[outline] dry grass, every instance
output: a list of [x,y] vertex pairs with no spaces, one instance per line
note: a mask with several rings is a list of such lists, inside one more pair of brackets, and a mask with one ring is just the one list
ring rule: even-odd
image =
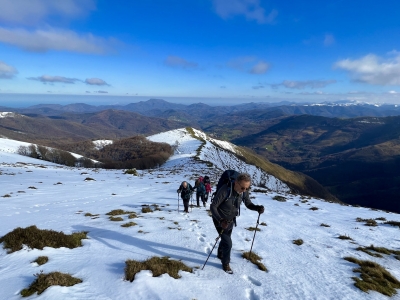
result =
[[130,213],[128,217],[128,219],[132,219],[137,218],[137,217],[136,213]]
[[263,259],[255,253],[253,252],[244,252],[242,255],[242,257],[248,260],[254,264],[257,265],[260,270],[268,272],[268,271],[265,265],[261,263],[261,259]]
[[330,225],[323,223],[321,223],[320,226],[325,227],[330,227]]
[[113,216],[127,214],[131,214],[135,212],[125,211],[121,209],[115,209],[117,210],[113,210],[105,214],[108,215]]
[[302,239],[295,239],[297,240],[293,240],[293,244],[295,244],[299,246],[303,244],[304,243]]
[[144,208],[143,206],[141,210],[143,214],[144,213],[150,213],[154,211],[150,208],[152,207],[146,206]]
[[370,226],[375,227],[373,226],[378,226],[378,222],[377,224],[376,220],[372,219],[367,219],[357,218],[356,221],[359,222],[365,222],[366,227],[367,226]]
[[361,279],[357,277],[351,277],[355,281],[354,285],[363,291],[368,293],[369,290],[373,290],[383,294],[387,296],[392,296],[398,293],[396,290],[400,288],[400,282],[394,277],[384,268],[375,262],[359,260],[355,258],[351,257],[345,257],[344,259],[348,261],[359,265],[361,267],[353,269],[353,272],[361,273]]
[[39,256],[36,260],[32,261],[35,262],[39,265],[42,265],[48,262],[48,260],[49,260],[47,256]]
[[84,216],[91,217],[96,217],[100,215],[98,214],[96,214],[94,215],[90,213],[85,213]]
[[10,194],[6,194],[1,197],[6,198],[11,197],[11,195]]
[[247,229],[245,230],[252,231],[261,231],[261,229],[254,227],[249,227],[244,229]]
[[[378,258],[384,257],[380,254],[390,255],[392,254],[396,255],[400,255],[400,251],[388,249],[384,247],[376,247],[373,245],[368,246],[370,247],[358,247],[356,250],[365,252],[366,253],[374,257],[380,257]],[[372,251],[374,252],[371,252]]]
[[95,179],[88,177],[87,177],[83,180],[86,181],[97,181]]
[[172,277],[176,279],[180,278],[179,272],[180,270],[193,273],[193,269],[178,261],[171,260],[167,257],[152,257],[145,261],[141,262],[133,260],[127,260],[125,270],[125,279],[131,282],[135,279],[135,275],[139,272],[143,270],[149,270],[153,272],[153,277],[157,277],[163,274],[168,274]]
[[44,292],[48,287],[56,285],[63,286],[72,286],[76,284],[83,282],[81,279],[72,277],[71,275],[59,272],[51,272],[53,273],[43,274],[44,273],[35,274],[36,279],[28,288],[21,291],[21,295],[24,297],[28,297],[37,292],[38,296],[39,295]]
[[317,207],[312,207],[308,210],[313,210],[314,211],[320,209]]
[[354,240],[352,238],[347,235],[339,235],[339,237],[337,238],[344,240]]
[[398,226],[400,229],[400,222],[396,221],[388,221],[383,224],[388,224],[392,226]]
[[66,247],[71,249],[82,246],[81,240],[87,238],[87,232],[82,232],[72,233],[71,235],[67,235],[62,232],[58,232],[51,230],[40,230],[34,225],[26,228],[22,228],[18,227],[4,236],[0,238],[0,243],[4,241],[4,248],[9,249],[8,254],[22,249],[23,245],[25,245],[33,249],[34,248],[42,250],[45,247],[50,247],[55,248]]
[[127,222],[129,223],[122,224],[121,227],[128,227],[135,226],[138,224],[134,222]]
[[124,174],[128,174],[132,175],[137,176],[139,175],[136,169],[134,168],[132,169],[127,169],[124,173]]
[[264,222],[261,222],[260,225],[262,226],[266,226],[268,225]]
[[109,219],[111,221],[122,221],[125,220],[121,217],[118,217],[110,216]]
[[287,201],[285,197],[277,195],[272,198],[272,199],[280,202],[286,202]]

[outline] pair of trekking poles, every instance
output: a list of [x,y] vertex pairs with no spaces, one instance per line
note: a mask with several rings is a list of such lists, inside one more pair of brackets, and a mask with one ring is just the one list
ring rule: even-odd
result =
[[[217,238],[216,237],[216,241],[207,258],[202,268],[202,270],[203,270],[206,264],[218,241],[223,233],[225,229],[222,229]],[[249,258],[250,257],[254,241],[257,230],[258,224],[259,226],[259,222],[260,216],[262,214],[259,213],[257,221],[256,228],[255,228],[252,242],[251,247],[249,254]]]

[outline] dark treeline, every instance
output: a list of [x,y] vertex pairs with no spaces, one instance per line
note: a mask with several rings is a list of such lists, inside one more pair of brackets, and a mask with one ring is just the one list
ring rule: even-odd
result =
[[63,149],[70,151],[101,162],[102,163],[101,167],[109,169],[130,169],[134,168],[139,169],[148,169],[157,167],[165,162],[173,153],[173,147],[166,143],[159,143],[150,141],[141,135],[115,141],[111,144],[107,145],[98,150],[92,141],[88,141],[63,145]]

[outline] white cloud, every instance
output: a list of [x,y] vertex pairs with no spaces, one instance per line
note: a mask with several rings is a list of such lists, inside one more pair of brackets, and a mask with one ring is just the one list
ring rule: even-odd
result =
[[340,60],[334,64],[334,68],[342,69],[348,72],[353,80],[374,85],[400,85],[400,55],[384,59],[373,54],[369,54],[365,56],[358,59],[353,60],[349,59]]
[[246,72],[252,74],[263,74],[267,72],[270,67],[270,65],[266,62],[262,60],[258,60],[256,56],[241,56],[243,57],[238,57],[229,61],[228,61],[226,65],[230,68],[235,69],[239,71]]
[[269,64],[263,61],[259,61],[258,63],[251,68],[250,73],[253,74],[262,74],[266,73],[270,66]]
[[277,88],[281,86],[291,89],[300,89],[309,88],[313,89],[318,88],[323,88],[330,84],[332,84],[336,83],[336,80],[315,80],[299,81],[285,80],[281,83],[277,84],[272,84],[271,87],[273,88]]
[[387,93],[392,94],[397,94],[399,93],[393,90],[392,90]]
[[35,25],[43,21],[47,16],[52,16],[72,18],[81,16],[96,8],[94,0],[50,0],[0,0],[0,22],[7,24],[18,25]]
[[265,9],[260,6],[260,0],[213,0],[214,6],[216,12],[221,18],[226,19],[232,16],[239,15],[243,15],[249,20],[254,20],[261,24],[264,23],[272,23],[275,19],[278,14],[278,11],[274,9],[268,14],[266,14]]
[[186,60],[183,58],[176,56],[168,56],[164,62],[167,66],[174,67],[179,67],[187,69],[193,69],[198,67],[198,64],[194,62],[190,62]]
[[81,80],[74,78],[69,78],[61,76],[57,76],[41,75],[43,76],[35,77],[30,77],[26,79],[39,81],[45,84],[48,83],[64,83],[73,84],[78,81],[82,81]]
[[16,46],[28,51],[39,52],[45,52],[51,50],[65,51],[100,54],[105,53],[108,49],[105,39],[94,36],[91,34],[79,35],[73,31],[67,30],[53,29],[29,31],[24,29],[8,29],[0,27],[0,42]]
[[89,78],[85,80],[85,83],[89,85],[108,86],[109,85],[108,83],[101,79],[97,78]]
[[324,40],[324,46],[330,46],[334,44],[335,43],[335,39],[333,35],[331,34],[326,34]]
[[0,62],[0,79],[10,79],[14,77],[19,72],[12,66],[8,65],[5,63],[1,61]]

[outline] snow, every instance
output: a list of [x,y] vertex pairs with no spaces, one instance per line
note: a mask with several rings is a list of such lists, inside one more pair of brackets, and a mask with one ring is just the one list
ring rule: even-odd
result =
[[[249,251],[254,233],[244,228],[256,226],[257,213],[243,207],[232,234],[233,245],[231,263],[234,275],[224,273],[214,250],[205,268],[201,268],[214,244],[217,233],[205,209],[196,207],[188,214],[183,213],[182,201],[178,209],[177,189],[183,180],[193,182],[197,175],[211,174],[214,183],[225,160],[233,164],[237,162],[224,151],[218,161],[218,155],[212,156],[212,144],[207,140],[200,153],[201,160],[194,158],[202,142],[192,137],[183,129],[152,136],[148,139],[179,144],[175,155],[159,169],[139,171],[139,176],[124,175],[122,170],[71,168],[48,163],[8,152],[0,152],[0,195],[9,194],[8,198],[0,198],[0,237],[16,228],[34,225],[41,229],[51,229],[69,234],[78,231],[88,231],[88,239],[83,240],[83,247],[72,249],[47,247],[42,250],[26,248],[8,255],[6,249],[0,249],[0,267],[1,299],[21,299],[20,291],[34,281],[34,273],[60,271],[82,279],[82,283],[69,287],[52,286],[40,295],[33,295],[28,299],[205,299],[372,299],[385,299],[389,298],[376,292],[365,293],[354,286],[351,277],[360,275],[351,271],[358,266],[342,259],[347,256],[374,261],[385,267],[391,274],[400,280],[400,261],[391,256],[377,258],[355,250],[359,246],[374,245],[400,251],[399,229],[380,222],[378,227],[368,227],[356,221],[357,216],[364,219],[384,217],[388,220],[400,221],[400,215],[358,207],[345,206],[310,198],[306,204],[300,195],[287,194],[284,187],[274,192],[251,192],[253,203],[265,205],[265,212],[259,219],[268,226],[257,226],[262,230],[255,235],[253,251],[261,257],[269,272],[260,271],[256,266],[241,257],[242,251]],[[154,256],[168,256],[194,268],[194,273],[180,272],[181,278],[176,280],[165,274],[159,277],[152,277],[150,271],[141,271],[132,283],[123,279],[126,259],[145,260]],[[111,222],[105,214],[115,208],[137,212],[139,218],[134,219],[138,226],[124,228],[119,225],[130,221],[125,214],[123,222]],[[161,211],[145,214],[140,212],[142,205],[159,204]],[[49,262],[41,266],[31,262],[39,256],[49,256]],[[272,200],[277,194],[286,197],[286,203]],[[354,242],[338,239],[339,234],[353,237]],[[301,246],[294,245],[292,241],[300,238],[305,241]],[[98,218],[86,217],[84,213],[99,214]],[[93,177],[96,181],[83,181],[87,177]],[[400,299],[399,294],[390,299]],[[331,226],[322,228],[321,223]],[[28,189],[31,185],[38,189]],[[309,210],[314,206],[320,209]]]
[[[13,117],[14,117],[18,114],[16,114],[13,112],[0,112],[0,118]],[[21,116],[23,115],[18,115],[20,116]]]
[[105,147],[105,146],[113,143],[113,140],[96,140],[94,141],[93,142],[94,146],[95,144],[95,148],[99,150]]

